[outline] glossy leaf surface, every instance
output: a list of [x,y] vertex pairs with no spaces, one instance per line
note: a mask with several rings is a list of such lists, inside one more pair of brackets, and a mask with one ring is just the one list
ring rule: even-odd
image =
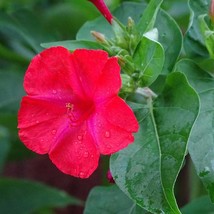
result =
[[136,49],[133,58],[133,60],[136,67],[139,72],[139,76],[140,86],[141,87],[149,86],[158,76],[161,72],[163,67],[164,61],[164,51],[162,47],[158,42],[151,40],[146,37],[143,37]]
[[187,143],[192,126],[198,113],[198,105],[199,107],[198,97],[194,90],[190,87],[184,75],[180,73],[172,73],[167,78],[163,93],[152,104],[151,100],[139,99],[138,97],[138,102],[130,103],[132,107],[135,111],[140,122],[140,130],[135,137],[135,142],[126,149],[111,156],[110,168],[114,178],[119,187],[123,191],[139,205],[145,209],[153,213],[180,213],[175,200],[173,191],[175,182],[182,165],[186,153]]
[[189,151],[197,172],[199,176],[205,185],[211,197],[212,201],[214,201],[214,155],[214,123],[213,125],[214,117],[214,79],[207,73],[199,67],[192,61],[188,60],[181,60],[176,66],[176,70],[184,73],[187,77],[190,83],[195,89],[198,93],[200,97],[201,106],[199,115],[193,128],[190,138],[189,147]]
[[205,44],[201,30],[199,16],[203,14],[207,14],[209,10],[209,6],[210,0],[196,0],[198,1],[193,0],[189,0],[189,8],[191,13],[189,25],[189,28],[185,36],[184,43],[184,48],[188,56],[193,57],[209,57],[208,52],[205,46]]
[[112,185],[114,186],[106,187],[96,187],[92,189],[90,193],[86,202],[85,207],[84,214],[93,214],[98,213],[107,214],[111,214],[115,213],[120,214],[128,214],[126,213],[133,214],[146,214],[147,212],[140,207],[138,206],[121,191],[117,186],[118,185]]

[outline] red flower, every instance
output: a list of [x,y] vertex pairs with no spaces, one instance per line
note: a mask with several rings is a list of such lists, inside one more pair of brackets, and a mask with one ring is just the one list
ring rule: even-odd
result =
[[48,153],[51,160],[64,173],[83,178],[89,177],[97,167],[100,154],[108,155],[126,147],[130,143],[134,140],[132,133],[138,131],[138,123],[132,111],[117,94],[121,86],[120,69],[116,57],[109,58],[106,52],[99,50],[77,50],[71,53],[66,49],[62,47],[54,47],[46,50],[41,53],[34,58],[29,66],[24,79],[24,87],[27,94],[22,101],[18,116],[19,137],[28,148],[40,154]]
[[104,0],[88,0],[93,3],[102,14],[111,25],[113,17],[112,15],[105,3]]

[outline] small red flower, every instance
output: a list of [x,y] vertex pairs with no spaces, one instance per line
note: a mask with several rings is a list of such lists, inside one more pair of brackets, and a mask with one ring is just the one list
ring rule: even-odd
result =
[[93,3],[102,14],[111,25],[113,17],[112,15],[105,3],[104,0],[88,0]]
[[132,133],[138,131],[138,123],[132,111],[124,101],[117,95],[121,86],[120,69],[116,57],[109,58],[106,52],[99,50],[87,50],[83,49],[77,50],[71,53],[66,49],[62,47],[54,47],[45,50],[34,58],[29,66],[24,79],[24,87],[27,94],[22,101],[18,116],[18,120],[19,136],[22,142],[30,149],[40,154],[48,153],[51,160],[60,170],[67,174],[82,178],[86,178],[90,176],[97,167],[100,154],[108,155],[126,147],[130,143],[134,140]]

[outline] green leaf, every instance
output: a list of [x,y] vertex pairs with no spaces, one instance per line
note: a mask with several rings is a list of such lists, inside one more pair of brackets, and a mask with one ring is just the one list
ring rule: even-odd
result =
[[161,72],[163,67],[164,61],[164,51],[161,45],[161,44],[146,37],[142,37],[142,39],[138,45],[133,56],[133,61],[136,67],[136,69],[139,73],[139,79],[140,83],[139,86],[142,87],[148,86],[153,82],[154,82]]
[[141,34],[142,35],[146,32],[151,30],[154,26],[156,20],[157,14],[160,8],[161,3],[162,5],[163,0],[151,0],[145,10],[137,25],[137,29]]
[[152,103],[150,98],[138,99],[137,103],[144,104],[143,108],[138,105],[138,111],[135,103],[135,110],[140,126],[140,130],[135,136],[135,142],[125,149],[111,156],[110,163],[110,168],[114,178],[120,189],[124,192],[138,204],[145,209],[153,213],[171,213],[176,214],[180,212],[177,206],[173,191],[175,182],[183,163],[186,152],[187,144],[190,132],[198,113],[199,104],[198,97],[194,90],[190,87],[185,77],[182,73],[172,73],[167,77],[163,93]]
[[[178,57],[180,53],[182,45],[182,35],[180,30],[178,26],[173,19],[167,13],[162,10],[159,10],[154,27],[158,28],[159,36],[159,40],[164,49],[165,55],[165,59],[163,71],[166,74],[170,72],[174,66],[174,64]],[[104,34],[107,39],[111,39],[114,38],[114,33],[110,25],[102,18],[98,18],[93,21],[86,22],[83,26],[78,32],[76,36],[77,40],[87,40],[94,41],[94,40],[90,33],[92,31],[96,31]],[[121,22],[126,25],[129,16],[137,23],[138,23],[146,7],[145,3],[124,2],[115,12],[113,12],[114,16]]]
[[187,77],[189,81],[192,86],[196,90],[200,97],[201,107],[200,112],[195,124],[191,133],[189,145],[189,151],[192,160],[195,166],[197,173],[206,187],[211,198],[212,202],[214,202],[214,160],[213,156],[214,152],[214,99],[214,79],[207,73],[199,67],[192,61],[188,60],[181,60],[176,66],[176,70],[184,73]]
[[206,59],[200,59],[202,60],[198,59],[197,62],[197,63],[201,68],[209,73],[210,73],[210,74],[213,78],[214,74],[214,68],[213,70],[214,66],[214,59],[208,58]]
[[0,126],[0,173],[1,173],[7,157],[10,149],[9,136],[8,130],[4,127]]
[[23,75],[16,72],[4,71],[0,71],[0,110],[5,112],[6,111],[17,111],[18,107],[19,107],[19,103],[21,99],[24,94],[23,86],[22,85],[23,79]]
[[208,16],[206,15],[202,15],[198,17],[199,21],[199,23],[202,35],[203,38],[207,49],[211,58],[214,59],[214,31],[211,30],[208,26],[205,20]]
[[75,51],[74,50],[79,48],[94,49],[104,49],[103,46],[96,42],[88,41],[68,40],[66,41],[62,41],[47,43],[43,43],[40,45],[44,48],[47,48],[55,46],[62,46],[66,48],[71,51]]
[[167,15],[169,14],[162,10],[160,10],[156,19],[155,27],[158,29],[159,35],[159,39],[158,41],[160,42],[164,49],[165,55],[165,60],[164,64],[163,71],[162,73],[167,74],[172,71],[172,70],[177,59],[180,54],[182,46],[182,34],[179,27],[171,16]]
[[209,55],[207,49],[206,49],[202,33],[200,27],[200,21],[198,18],[200,15],[208,13],[209,9],[210,0],[196,0],[198,1],[193,0],[189,0],[189,6],[191,14],[190,18],[189,27],[184,39],[184,49],[188,56],[193,57],[200,57],[207,58]]
[[147,212],[138,206],[130,199],[115,185],[108,187],[96,187],[91,190],[86,202],[84,213],[85,214],[99,214],[97,213],[108,214],[146,214]]
[[201,197],[196,199],[192,201],[184,207],[183,207],[181,211],[182,211],[182,214],[200,214],[204,213],[209,214],[214,214],[214,204],[212,204],[208,196],[203,196]]
[[13,179],[1,178],[0,181],[0,190],[1,194],[0,201],[0,209],[2,213],[13,214],[21,213],[22,214],[28,214],[36,211],[42,208],[49,207],[63,207],[69,205],[82,205],[81,201],[73,197],[68,195],[64,192],[47,186],[42,184],[30,181]]

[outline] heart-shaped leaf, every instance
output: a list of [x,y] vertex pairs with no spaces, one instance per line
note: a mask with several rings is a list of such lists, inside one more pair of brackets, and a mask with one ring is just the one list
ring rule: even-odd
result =
[[175,182],[184,160],[185,155],[190,132],[198,113],[199,103],[198,96],[188,83],[185,76],[181,73],[177,72],[171,74],[167,77],[164,89],[161,95],[152,103],[151,98],[143,99],[137,99],[138,101],[131,105],[137,115],[140,125],[140,129],[135,138],[135,142],[127,148],[111,156],[110,168],[114,178],[119,187],[123,191],[139,205],[145,209],[153,213],[180,213],[176,203],[173,191]]
[[183,60],[176,64],[176,70],[184,73],[187,77],[190,83],[195,89],[198,93],[200,97],[201,106],[199,115],[191,133],[189,145],[189,151],[197,172],[207,189],[212,201],[214,202],[214,140],[214,87],[214,79],[207,73],[199,67],[192,61],[188,60]]

